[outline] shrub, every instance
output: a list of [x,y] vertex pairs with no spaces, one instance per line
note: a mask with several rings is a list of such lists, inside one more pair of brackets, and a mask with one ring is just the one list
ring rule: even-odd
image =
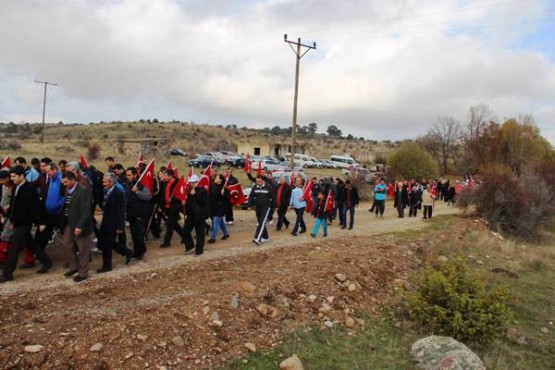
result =
[[433,178],[437,176],[438,172],[438,167],[436,161],[419,145],[416,143],[408,142],[403,144],[391,154],[387,162],[390,165],[392,174],[399,176],[406,179],[412,179]]
[[540,176],[530,172],[526,172],[519,176],[503,165],[494,165],[484,168],[481,172],[482,183],[476,190],[463,192],[459,200],[458,205],[468,211],[473,210],[486,220],[492,230],[505,233],[527,239],[538,240],[541,235],[540,231],[551,222],[555,213],[555,197],[546,180]]
[[87,146],[87,155],[88,159],[92,161],[97,159],[99,156],[101,149],[100,145],[98,143],[94,142],[88,142],[86,148]]
[[504,332],[504,325],[512,314],[506,305],[508,297],[508,288],[498,286],[486,291],[484,284],[477,276],[469,273],[467,263],[459,257],[440,266],[438,270],[426,268],[414,280],[416,291],[407,294],[406,299],[410,317],[416,321],[420,326],[431,333],[451,336],[465,343],[485,346]]

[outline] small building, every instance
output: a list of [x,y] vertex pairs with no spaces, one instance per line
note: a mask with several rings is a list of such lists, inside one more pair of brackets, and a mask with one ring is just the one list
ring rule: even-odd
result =
[[[250,142],[246,142],[238,143],[237,152],[244,155],[248,154],[260,156],[266,156],[285,157],[286,153],[292,152],[291,139],[283,140],[282,136],[275,138],[268,138],[268,140],[262,141],[262,140]],[[303,142],[297,141],[295,153],[299,153],[306,154],[307,144]]]

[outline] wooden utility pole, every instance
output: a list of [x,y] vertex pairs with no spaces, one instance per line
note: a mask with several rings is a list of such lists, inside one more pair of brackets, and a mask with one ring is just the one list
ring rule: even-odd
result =
[[42,81],[34,80],[35,83],[45,84],[44,85],[43,108],[42,115],[42,127],[40,141],[41,144],[44,143],[45,120],[46,99],[47,95],[47,87],[48,85],[57,86],[57,84],[45,81]]
[[[294,167],[294,158],[296,150],[296,139],[297,117],[297,112],[298,90],[299,80],[300,60],[306,53],[312,49],[316,49],[316,44],[314,41],[313,45],[306,45],[301,43],[301,38],[298,38],[297,42],[287,41],[287,33],[284,36],[284,42],[288,43],[291,48],[296,56],[296,63],[295,84],[294,103],[293,108],[292,131],[292,146],[290,156],[290,166],[292,170]],[[305,47],[306,49],[301,55],[301,47]],[[292,47],[296,44],[296,48]]]

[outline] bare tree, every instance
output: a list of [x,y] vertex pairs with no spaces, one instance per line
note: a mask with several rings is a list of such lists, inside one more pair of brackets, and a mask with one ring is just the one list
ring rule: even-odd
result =
[[481,136],[487,129],[490,122],[497,120],[488,105],[483,104],[479,104],[470,107],[467,116],[467,126],[466,131],[464,135],[465,142],[473,142]]
[[455,152],[459,149],[461,133],[460,123],[451,117],[444,116],[438,118],[437,122],[428,130],[427,137],[427,145],[434,148],[432,152],[437,156],[439,162],[442,170],[442,174],[446,174],[448,171],[448,164],[450,159],[456,160],[457,156]]

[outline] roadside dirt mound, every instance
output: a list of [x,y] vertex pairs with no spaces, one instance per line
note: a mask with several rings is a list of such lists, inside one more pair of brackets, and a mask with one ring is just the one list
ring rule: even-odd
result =
[[[246,343],[253,343],[258,350],[276,346],[285,333],[307,323],[328,327],[339,325],[356,328],[364,323],[354,316],[355,311],[378,312],[381,303],[392,291],[395,285],[403,284],[413,267],[412,247],[376,241],[368,227],[362,227],[365,215],[351,234],[334,227],[332,237],[319,239],[293,237],[288,234],[261,248],[254,248],[248,242],[248,235],[235,237],[236,243],[198,260],[183,256],[161,255],[155,260],[128,269],[120,268],[100,278],[93,277],[84,283],[75,284],[57,274],[50,274],[42,287],[28,276],[15,285],[5,284],[0,301],[0,368],[158,369],[165,368],[187,369],[216,368],[248,353]],[[385,220],[375,232],[420,227],[423,222],[419,219]],[[396,225],[389,230],[386,222]]]

